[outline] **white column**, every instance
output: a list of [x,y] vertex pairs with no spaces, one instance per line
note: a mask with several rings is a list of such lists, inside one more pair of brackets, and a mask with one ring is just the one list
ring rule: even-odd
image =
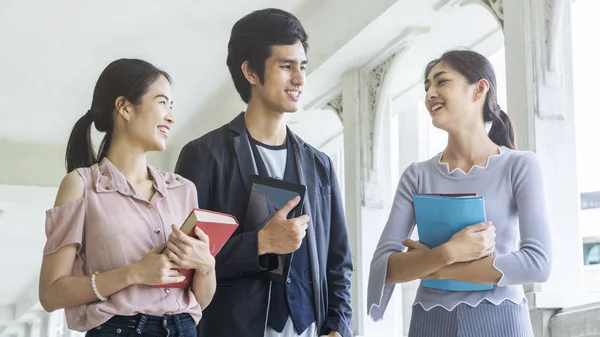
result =
[[27,325],[26,330],[26,336],[29,337],[41,337],[41,319],[35,319],[25,324]]
[[39,313],[40,323],[40,337],[55,337],[55,335],[51,334],[49,330],[49,326],[51,323],[51,314],[44,311]]
[[389,185],[398,183],[391,181],[391,162],[390,129],[391,90],[393,79],[399,65],[399,60],[417,36],[428,33],[429,29],[421,27],[407,27],[387,46],[363,67],[349,70],[343,75],[341,116],[344,126],[345,207],[354,265],[352,294],[353,298],[354,322],[354,335],[365,336],[401,336],[403,331],[402,306],[402,287],[397,285],[394,298],[389,303],[384,320],[374,323],[367,315],[366,295],[371,259],[388,217],[392,197],[389,192]]
[[535,151],[543,167],[547,202],[553,241],[553,270],[549,280],[543,284],[525,285],[530,304],[531,316],[536,337],[550,336],[550,319],[559,309],[599,300],[598,295],[584,294],[582,250],[582,241],[579,226],[580,201],[577,177],[571,46],[571,0],[504,0],[504,21],[508,98],[508,111],[517,126],[517,139],[520,148]]
[[[413,162],[428,159],[427,155],[429,144],[429,131],[431,122],[426,112],[419,109],[425,109],[425,105],[422,103],[422,88],[418,90],[413,90],[403,95],[402,99],[397,99],[394,103],[394,112],[398,112],[398,140],[399,146],[397,155],[399,159],[398,165],[401,172],[409,165]],[[412,313],[412,306],[421,280],[414,280],[397,286],[396,291],[401,290],[400,298],[401,306],[398,311],[402,316],[402,322],[403,336],[407,336],[410,324]],[[418,232],[414,231],[411,238],[418,241]],[[397,184],[398,179],[391,184]]]
[[345,73],[343,81],[343,101],[345,180],[346,217],[353,257],[354,269],[352,280],[352,301],[354,316],[354,333],[358,336],[398,335],[395,326],[401,319],[401,312],[396,312],[393,303],[390,304],[385,320],[375,323],[366,315],[366,292],[368,280],[370,261],[387,216],[383,209],[382,200],[374,198],[379,191],[380,195],[386,192],[375,179],[374,175],[379,173],[371,171],[371,182],[367,174],[369,165],[367,157],[371,151],[370,144],[372,135],[369,128],[368,99],[368,77],[360,69],[354,69]]
[[547,203],[553,241],[553,270],[549,281],[543,284],[536,284],[526,287],[533,306],[537,308],[557,308],[579,304],[583,299],[583,276],[582,245],[579,223],[580,201],[577,180],[573,95],[571,48],[571,4],[569,0],[504,0],[504,21],[508,98],[508,112],[516,125],[518,147],[536,152],[543,168]]

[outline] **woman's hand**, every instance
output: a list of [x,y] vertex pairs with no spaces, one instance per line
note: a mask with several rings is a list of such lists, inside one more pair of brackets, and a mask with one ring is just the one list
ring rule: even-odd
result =
[[407,239],[402,242],[403,245],[409,249],[407,251],[409,252],[417,250],[429,250],[430,248],[424,245],[418,241],[410,240],[412,239]]
[[182,275],[176,270],[172,268],[180,267],[165,255],[160,253],[166,248],[166,243],[153,248],[148,254],[138,262],[130,265],[130,270],[133,276],[134,284],[157,285],[181,282],[185,280],[185,276]]
[[495,229],[491,222],[483,222],[478,224],[466,227],[457,233],[445,244],[453,262],[467,262],[480,259],[480,258],[491,255],[495,248],[495,240],[496,236]]
[[210,245],[209,238],[199,227],[194,227],[194,231],[198,239],[190,236],[181,231],[177,226],[172,225],[173,231],[169,237],[167,243],[167,249],[165,253],[167,257],[181,268],[192,269],[203,274],[206,274],[214,271],[215,264],[215,260],[210,251]]
[[[431,249],[418,241],[407,239],[402,242],[403,245],[408,248],[407,252],[418,251],[425,251]],[[421,279],[425,280],[428,279],[435,278],[435,273],[431,274],[421,278]]]

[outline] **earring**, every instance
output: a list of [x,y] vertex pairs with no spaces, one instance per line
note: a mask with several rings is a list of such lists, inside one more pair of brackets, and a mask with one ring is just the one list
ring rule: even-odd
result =
[[129,117],[128,113],[125,112],[123,115],[123,116],[127,121],[129,118]]

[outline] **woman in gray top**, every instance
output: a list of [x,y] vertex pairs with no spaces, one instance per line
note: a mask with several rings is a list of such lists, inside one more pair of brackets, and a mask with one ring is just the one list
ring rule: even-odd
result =
[[[484,56],[471,51],[455,50],[446,53],[428,65],[425,72],[426,105],[434,126],[448,132],[448,144],[441,153],[426,161],[413,163],[405,170],[400,180],[388,220],[377,247],[371,265],[367,298],[369,315],[376,321],[382,318],[396,284],[419,279],[436,278],[494,285],[492,290],[464,292],[438,290],[419,286],[414,304],[409,333],[409,337],[481,336],[492,337],[533,336],[527,305],[522,285],[547,281],[551,267],[551,242],[545,204],[541,168],[533,152],[514,150],[514,132],[509,117],[497,106],[496,80],[492,65]],[[474,224],[455,234],[446,244],[430,248],[409,239],[415,227],[415,217],[412,205],[412,195],[423,193],[474,193],[485,198],[487,223]],[[488,135],[485,126],[490,123],[491,127]]]

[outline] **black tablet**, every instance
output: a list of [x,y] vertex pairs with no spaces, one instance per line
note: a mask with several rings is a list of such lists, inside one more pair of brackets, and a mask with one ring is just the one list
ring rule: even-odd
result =
[[[250,194],[249,197],[247,212],[244,223],[244,231],[250,231],[262,229],[267,222],[273,217],[275,213],[285,205],[290,200],[299,195],[301,199],[297,206],[288,214],[288,218],[294,218],[302,215],[304,201],[306,190],[306,186],[292,183],[272,178],[268,178],[255,175],[251,175],[248,181]],[[277,268],[265,273],[270,280],[278,282],[285,282],[288,276],[289,268],[293,254],[286,254],[284,255],[277,255],[278,263]]]
[[[292,183],[272,178],[268,178],[255,175],[251,175],[248,180],[250,193],[250,198],[252,202],[259,203],[255,205],[260,209],[274,209],[276,211],[283,207],[287,202],[297,196],[301,196],[301,199],[297,206],[289,213],[288,218],[294,218],[300,216],[302,212],[302,208],[306,191],[306,186],[299,184]],[[271,213],[269,219],[274,215]],[[261,203],[266,204],[261,207]]]

